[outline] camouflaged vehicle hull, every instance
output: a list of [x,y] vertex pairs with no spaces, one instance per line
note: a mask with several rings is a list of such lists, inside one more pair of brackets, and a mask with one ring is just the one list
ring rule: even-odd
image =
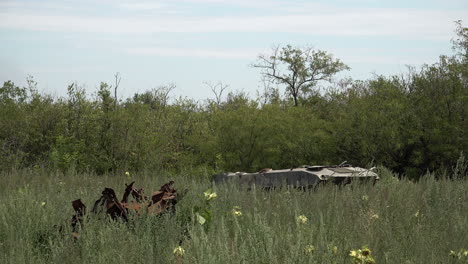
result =
[[250,186],[254,185],[261,188],[275,188],[283,186],[303,187],[304,188],[316,186],[318,184],[331,182],[335,184],[348,184],[355,181],[361,181],[374,183],[379,180],[379,176],[371,168],[370,170],[358,167],[354,167],[350,165],[341,165],[339,166],[305,166],[300,168],[286,169],[280,170],[264,169],[256,173],[247,173],[243,172],[229,173],[225,173],[213,176],[213,180],[215,184],[229,183],[230,182],[237,184]]

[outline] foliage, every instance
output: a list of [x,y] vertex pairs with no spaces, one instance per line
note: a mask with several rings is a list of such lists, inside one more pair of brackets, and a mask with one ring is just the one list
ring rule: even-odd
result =
[[[467,218],[468,214],[468,180],[436,180],[429,176],[416,183],[404,179],[392,184],[358,185],[338,188],[332,185],[322,186],[314,191],[304,191],[289,189],[266,191],[255,189],[248,191],[235,186],[216,186],[204,197],[210,181],[197,179],[185,174],[175,175],[167,173],[132,173],[132,177],[148,189],[153,189],[173,178],[178,191],[189,187],[189,192],[176,204],[176,213],[154,217],[143,215],[132,215],[130,223],[99,218],[89,215],[77,241],[71,237],[70,218],[74,213],[70,202],[80,196],[84,203],[92,205],[104,187],[117,188],[130,180],[124,174],[98,176],[86,173],[49,173],[40,169],[27,170],[1,174],[0,191],[0,263],[175,263],[179,260],[185,263],[353,263],[354,258],[349,255],[351,250],[362,249],[362,245],[367,245],[372,251],[371,255],[376,263],[465,263],[468,259],[465,255],[468,238]],[[208,201],[212,217],[209,230],[193,217],[194,206],[204,207]],[[214,193],[218,194],[216,198],[206,199]]]
[[295,98],[293,104],[288,97],[282,97],[277,90],[269,90],[255,99],[242,92],[231,91],[224,97],[225,84],[210,85],[217,99],[199,102],[186,98],[172,98],[170,94],[175,87],[172,83],[138,94],[125,100],[118,100],[112,96],[112,86],[102,82],[94,98],[87,96],[84,89],[76,83],[69,85],[67,98],[57,98],[37,92],[37,84],[30,75],[27,80],[27,87],[19,87],[9,80],[0,89],[0,171],[12,171],[23,168],[43,168],[49,170],[119,174],[124,172],[163,171],[184,172],[200,175],[225,171],[256,171],[267,167],[276,169],[289,168],[306,164],[338,164],[345,160],[356,166],[385,166],[400,176],[416,180],[428,170],[440,178],[452,169],[457,170],[456,177],[466,178],[466,164],[458,161],[468,150],[467,138],[468,72],[466,56],[467,30],[458,22],[453,46],[458,52],[453,56],[441,56],[438,62],[418,69],[410,68],[404,75],[378,76],[368,80],[344,79],[320,91],[315,84],[321,80],[328,80],[337,72],[347,67],[326,52],[287,46],[276,50],[272,56],[263,57],[268,76],[286,84]]
[[205,228],[205,230],[208,230],[213,220],[213,213],[211,207],[212,200],[217,197],[217,193],[211,191],[211,189],[209,189],[204,192],[203,191],[204,197],[204,201],[203,205],[198,205],[193,207],[193,213],[195,218],[195,222],[199,224]]
[[350,69],[338,59],[334,59],[332,55],[322,50],[316,50],[310,47],[304,48],[293,47],[290,45],[281,48],[277,47],[273,49],[272,55],[260,55],[257,63],[252,66],[262,69],[262,74],[266,79],[286,86],[287,93],[293,97],[294,105],[298,107],[298,99],[301,95],[311,91],[316,85],[318,81],[331,81],[332,76],[341,71]]

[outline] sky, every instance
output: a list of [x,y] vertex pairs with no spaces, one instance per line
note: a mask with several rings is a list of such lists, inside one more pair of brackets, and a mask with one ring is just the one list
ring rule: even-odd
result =
[[32,75],[37,82],[40,91],[56,96],[65,96],[69,83],[76,82],[91,95],[96,92],[101,82],[114,83],[114,73],[119,72],[122,78],[119,88],[119,97],[124,98],[164,85],[173,83],[177,87],[172,93],[172,97],[185,97],[200,100],[215,97],[207,84],[220,82],[229,86],[228,91],[242,91],[253,96],[263,87],[259,70],[251,67],[258,55],[270,53],[273,46],[291,45],[301,47],[312,47],[329,52],[352,68],[338,77],[350,77],[354,79],[368,79],[378,74],[389,75],[406,73],[407,65],[418,67],[425,63],[435,63],[442,54],[450,55],[456,20],[468,21],[468,0],[399,0],[387,1],[367,0],[349,1],[345,0],[317,1],[289,0],[146,0],[93,0],[0,0],[0,82],[11,80],[20,85],[25,85],[26,76]]

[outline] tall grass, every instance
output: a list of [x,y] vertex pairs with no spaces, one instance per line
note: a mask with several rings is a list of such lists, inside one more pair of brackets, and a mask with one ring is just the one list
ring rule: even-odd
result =
[[[213,189],[219,195],[209,203],[214,217],[211,222],[200,225],[193,216],[193,207],[205,205],[203,193],[210,185],[209,180],[197,180],[192,177],[179,175],[137,175],[130,179],[126,177],[112,177],[70,173],[66,175],[35,171],[23,171],[1,175],[0,190],[0,263],[253,263],[352,263],[349,251],[368,245],[377,263],[446,263],[462,261],[449,256],[450,250],[468,249],[468,181],[437,180],[426,176],[418,183],[394,180],[388,171],[378,185],[356,185],[339,188],[329,185],[314,191],[300,191],[292,189],[269,191],[255,190],[246,191],[236,186],[218,186]],[[136,186],[144,186],[148,194],[170,179],[175,179],[178,190],[189,189],[188,193],[177,205],[176,214],[155,217],[145,216],[134,216],[134,220],[127,223],[91,216],[87,220],[78,240],[72,239],[68,222],[73,212],[70,201],[81,198],[90,209],[104,187],[113,187],[120,198],[123,192],[125,182],[136,180]],[[174,256],[173,249],[179,245],[186,250],[183,256]],[[304,223],[296,220],[299,215],[307,216],[308,221]],[[233,215],[233,207],[238,207],[242,215]],[[60,233],[59,226],[64,226]]]

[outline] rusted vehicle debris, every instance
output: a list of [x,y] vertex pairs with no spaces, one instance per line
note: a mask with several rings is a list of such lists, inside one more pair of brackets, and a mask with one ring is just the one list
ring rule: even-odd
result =
[[378,174],[373,170],[376,168],[366,169],[343,163],[335,166],[310,166],[306,165],[299,168],[295,168],[278,170],[274,170],[270,168],[266,168],[254,173],[237,172],[235,173],[225,173],[213,176],[213,182],[216,184],[228,183],[229,182],[250,187],[255,185],[260,188],[269,189],[285,186],[289,186],[301,188],[308,188],[330,182],[341,185],[348,184],[357,181],[369,181],[373,183],[377,182],[379,178]]
[[[134,182],[126,185],[125,191],[121,200],[119,201],[114,190],[110,188],[104,188],[99,199],[95,202],[91,212],[97,214],[102,212],[114,219],[122,219],[124,222],[129,220],[128,215],[130,211],[141,213],[143,209],[149,215],[157,215],[166,212],[175,212],[175,207],[178,197],[177,190],[173,188],[174,181],[170,181],[162,186],[158,191],[152,193],[150,197],[144,195],[144,189],[142,188],[138,189],[133,186]],[[79,227],[83,227],[83,219],[86,214],[86,206],[79,198],[71,203],[75,212],[76,213],[72,216],[71,223],[74,238],[78,236],[77,232]],[[129,196],[131,195],[134,201],[129,201]]]

